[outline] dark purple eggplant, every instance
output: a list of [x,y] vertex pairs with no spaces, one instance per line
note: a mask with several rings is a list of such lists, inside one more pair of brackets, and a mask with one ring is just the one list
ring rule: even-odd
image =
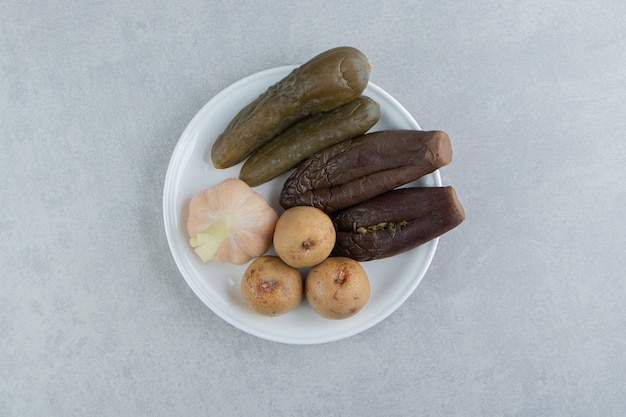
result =
[[318,152],[301,163],[285,182],[280,197],[280,204],[285,208],[301,205],[313,206],[331,213],[365,201],[431,173],[451,162],[452,152],[449,136],[442,131],[392,130],[386,130],[367,134],[341,142]]
[[385,258],[405,252],[431,240],[458,226],[465,218],[464,211],[452,187],[410,187],[396,189],[331,215],[337,232],[337,237],[332,256],[346,256],[361,262]]

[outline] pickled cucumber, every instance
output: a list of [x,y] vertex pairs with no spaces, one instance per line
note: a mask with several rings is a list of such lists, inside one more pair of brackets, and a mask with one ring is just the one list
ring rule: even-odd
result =
[[319,151],[344,140],[359,136],[368,131],[380,119],[380,105],[367,96],[362,96],[335,109],[309,116],[291,126],[268,142],[250,156],[243,165],[239,177],[251,187],[262,184],[293,168],[300,162]]
[[211,149],[211,159],[216,168],[228,168],[242,161],[275,136],[303,117],[333,109],[356,99],[362,94],[369,80],[370,65],[365,55],[354,47],[337,47],[321,53],[296,69],[284,78],[269,88],[255,100],[242,109],[228,125],[224,131],[216,140]]

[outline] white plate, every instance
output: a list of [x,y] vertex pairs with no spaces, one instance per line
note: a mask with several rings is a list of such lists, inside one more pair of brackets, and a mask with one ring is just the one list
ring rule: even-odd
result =
[[[239,110],[292,70],[296,66],[285,66],[262,71],[242,79],[223,90],[202,107],[184,131],[175,148],[166,173],[163,197],[164,224],[169,245],[176,263],[185,280],[194,292],[215,314],[242,331],[272,341],[294,344],[314,344],[335,341],[352,336],[372,327],[393,313],[415,290],[429,266],[436,250],[437,238],[406,253],[385,259],[362,263],[370,279],[371,296],[365,307],[353,317],[343,320],[327,320],[317,315],[305,301],[296,309],[282,316],[270,318],[257,315],[244,305],[239,289],[240,279],[247,266],[201,262],[189,245],[185,229],[188,203],[191,197],[200,190],[213,186],[227,178],[238,177],[241,164],[225,170],[218,170],[213,167],[208,153],[213,142]],[[382,89],[370,82],[364,93],[381,105],[381,119],[370,131],[390,129],[420,129],[417,123],[397,101]],[[281,214],[283,210],[277,202],[280,191],[288,173],[255,189]],[[439,171],[417,180],[417,186],[441,186]]]

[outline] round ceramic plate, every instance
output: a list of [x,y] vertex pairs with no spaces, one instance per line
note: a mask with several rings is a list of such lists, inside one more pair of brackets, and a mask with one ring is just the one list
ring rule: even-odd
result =
[[[218,170],[213,167],[209,156],[211,145],[238,111],[265,91],[268,87],[286,76],[295,66],[285,66],[262,71],[242,79],[223,90],[202,107],[184,131],[173,152],[166,174],[163,197],[163,209],[166,234],[173,257],[186,282],[207,307],[224,320],[244,332],[272,341],[294,344],[315,344],[335,341],[352,336],[372,327],[393,313],[415,290],[428,268],[436,250],[438,239],[433,240],[410,251],[390,258],[362,263],[370,279],[371,295],[365,307],[353,317],[342,320],[328,320],[317,315],[304,300],[297,309],[278,317],[263,317],[253,312],[244,304],[239,287],[241,278],[248,264],[240,266],[210,262],[202,263],[189,245],[186,231],[187,205],[192,196],[203,189],[214,186],[226,178],[238,178],[241,163],[229,169]],[[370,131],[393,129],[419,129],[418,124],[396,100],[379,87],[370,82],[364,93],[381,105],[381,119]],[[288,173],[253,189],[266,198],[279,214],[283,211],[278,202],[278,196]],[[416,185],[427,186],[442,186],[438,171],[417,180]]]

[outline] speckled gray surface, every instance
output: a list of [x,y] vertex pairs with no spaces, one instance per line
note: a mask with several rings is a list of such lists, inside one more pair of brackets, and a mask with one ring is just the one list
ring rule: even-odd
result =
[[[363,1],[358,3],[296,2],[208,1],[172,2],[4,1],[0,16],[0,416],[233,416],[256,415],[347,416],[625,416],[626,412],[626,271],[624,208],[626,204],[626,2],[504,1],[449,2]],[[282,345],[259,339],[237,330],[207,309],[187,286],[170,255],[163,227],[161,198],[168,160],[185,126],[208,99],[239,78],[270,67],[301,62],[337,44],[357,46],[369,57],[373,68],[371,80],[396,97],[425,129],[445,129],[452,138],[456,160],[441,171],[444,183],[454,185],[467,213],[467,222],[443,237],[424,281],[394,315],[362,334],[334,343],[309,346]]]

